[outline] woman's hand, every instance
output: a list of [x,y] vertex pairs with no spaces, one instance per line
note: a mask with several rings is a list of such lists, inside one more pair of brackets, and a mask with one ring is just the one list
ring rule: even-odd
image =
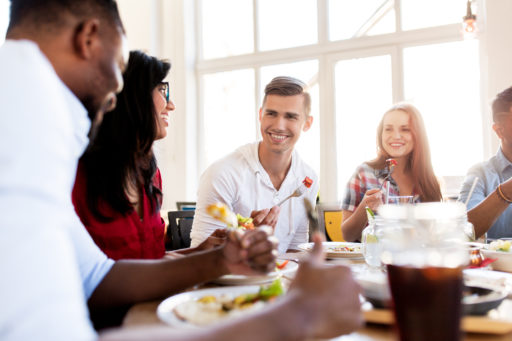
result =
[[376,188],[374,189],[367,190],[360,205],[364,210],[365,207],[369,207],[372,211],[376,212],[379,206],[383,204],[382,195],[382,190]]

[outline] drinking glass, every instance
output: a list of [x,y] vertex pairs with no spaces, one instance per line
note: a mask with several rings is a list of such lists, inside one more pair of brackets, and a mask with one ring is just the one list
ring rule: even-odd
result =
[[379,237],[377,233],[377,224],[376,217],[369,222],[367,228],[363,229],[361,237],[362,251],[365,260],[368,265],[372,267],[381,267],[380,254],[380,248]]
[[386,204],[399,204],[397,205],[404,204],[413,204],[414,202],[414,196],[410,195],[411,196],[389,196],[388,195]]
[[397,219],[396,223],[384,229],[381,239],[382,246],[381,261],[386,265],[394,309],[394,313],[400,340],[415,341],[431,340],[442,341],[460,341],[460,324],[462,292],[463,284],[462,267],[468,263],[469,257],[464,245],[467,238],[460,220],[466,213],[463,203],[426,203],[414,205],[383,205],[379,212],[384,219]]

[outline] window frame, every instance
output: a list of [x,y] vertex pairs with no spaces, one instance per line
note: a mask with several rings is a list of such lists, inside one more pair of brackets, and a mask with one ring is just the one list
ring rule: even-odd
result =
[[[342,166],[337,159],[336,136],[336,121],[334,68],[338,60],[383,54],[379,51],[388,51],[392,61],[392,86],[393,102],[404,101],[403,50],[409,47],[459,41],[463,40],[460,30],[460,23],[403,31],[401,27],[401,11],[400,0],[394,1],[396,32],[372,36],[366,36],[344,40],[331,41],[329,35],[329,11],[328,0],[317,0],[318,40],[316,44],[269,51],[259,51],[258,21],[257,0],[253,0],[254,32],[254,53],[207,60],[202,59],[200,22],[201,0],[196,0],[196,19],[199,24],[196,42],[197,53],[195,66],[198,88],[197,104],[198,112],[198,122],[202,122],[204,115],[202,97],[203,99],[202,76],[206,74],[242,68],[253,68],[255,73],[255,101],[254,116],[256,120],[261,101],[260,74],[261,67],[270,65],[316,59],[318,63],[318,69],[320,124],[320,179],[330,179],[320,183],[321,198],[323,202],[340,202],[344,184],[338,184],[338,167]],[[197,162],[200,174],[206,167],[201,137],[205,132],[199,123],[198,132],[198,145]],[[482,135],[482,140],[484,153],[491,148],[485,130]],[[259,137],[259,128],[255,135]]]

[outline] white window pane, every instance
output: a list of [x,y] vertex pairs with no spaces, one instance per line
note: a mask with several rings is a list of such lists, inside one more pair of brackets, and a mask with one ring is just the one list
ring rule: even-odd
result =
[[260,41],[260,50],[264,51],[312,44],[317,42],[317,4],[316,0],[258,0],[259,18],[259,24],[258,22]]
[[430,144],[434,170],[437,176],[465,175],[470,166],[483,160],[483,147],[482,124],[480,110],[478,43],[475,39],[469,41],[440,44],[409,48],[404,50],[404,66],[405,98],[415,104],[421,112],[424,119]]
[[363,162],[376,158],[376,129],[383,114],[392,105],[392,84],[391,59],[390,55],[363,58],[339,61],[335,67],[335,80],[337,135],[338,182],[341,187],[339,193],[340,199],[344,192],[347,182],[357,166]]
[[402,18],[402,30],[409,30],[435,26],[437,26],[462,22],[462,18],[466,13],[466,0],[401,0]]
[[331,40],[339,40],[368,35],[375,35],[394,32],[396,26],[395,21],[394,0],[366,0],[362,1],[346,0],[329,0],[329,35]]
[[315,59],[307,61],[285,64],[274,65],[261,68],[261,80],[260,89],[263,97],[264,88],[275,76],[290,76],[301,80],[306,83],[310,87],[308,91],[311,97],[311,111],[310,115],[313,116],[313,125],[307,132],[303,132],[299,140],[296,145],[296,147],[302,159],[315,170],[318,176],[320,173],[320,126],[319,103],[318,68],[318,63]]
[[254,71],[249,69],[205,75],[203,79],[204,93],[203,112],[204,152],[206,165],[233,151],[239,146],[256,140],[256,130],[257,112],[255,112],[254,85]]
[[0,45],[2,45],[4,41],[5,37],[5,34],[8,26],[9,20],[9,6],[10,4],[8,0],[0,0]]
[[202,29],[203,59],[209,59],[218,58],[254,52],[253,25],[253,7],[252,0],[202,0]]

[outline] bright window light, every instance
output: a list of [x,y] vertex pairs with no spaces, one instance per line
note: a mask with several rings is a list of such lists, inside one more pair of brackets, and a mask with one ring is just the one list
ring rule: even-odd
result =
[[317,42],[317,4],[316,0],[258,0],[259,16],[259,26],[260,42],[259,47],[262,51],[286,48],[313,44]]
[[366,161],[376,158],[376,129],[383,114],[392,105],[392,90],[391,57],[387,55],[370,57],[344,60],[337,62],[335,69],[336,104],[337,138],[338,182],[341,187],[339,194],[341,200],[348,181],[358,165]]
[[395,21],[394,0],[366,0],[362,1],[344,0],[329,0],[329,35],[331,40],[339,40],[352,38],[369,35],[375,35],[394,32],[396,26]]
[[402,18],[402,30],[410,30],[449,24],[459,23],[462,21],[462,17],[466,12],[466,0],[401,0]]
[[254,51],[253,26],[253,7],[252,0],[202,0],[202,35],[203,59],[210,59],[250,53]]
[[415,104],[421,112],[424,119],[430,144],[433,164],[436,175],[450,176],[466,174],[467,170],[474,164],[483,160],[483,144],[482,119],[480,111],[480,87],[478,45],[478,41],[474,40],[413,47],[404,49],[404,66],[405,98]]
[[254,69],[243,69],[226,72],[208,74],[203,77],[204,90],[203,95],[204,100],[203,111],[204,123],[203,130],[204,134],[205,166],[233,151],[239,146],[256,140],[256,129],[257,113],[255,109],[254,88]]

